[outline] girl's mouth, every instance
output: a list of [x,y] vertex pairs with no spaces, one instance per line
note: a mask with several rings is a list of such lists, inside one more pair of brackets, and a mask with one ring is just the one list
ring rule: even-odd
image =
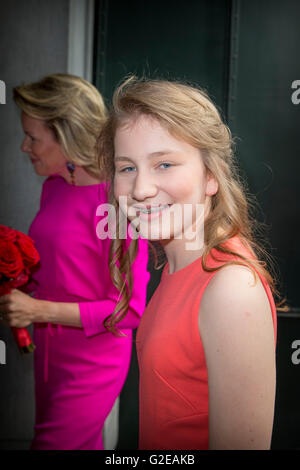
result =
[[169,207],[169,204],[163,204],[165,205],[153,206],[139,207],[138,210],[140,212],[143,214],[150,214],[160,212],[164,210]]
[[164,211],[168,210],[171,206],[171,204],[162,204],[164,205],[152,206],[137,207],[135,208],[136,212],[136,216],[142,221],[148,221],[153,220],[160,217]]

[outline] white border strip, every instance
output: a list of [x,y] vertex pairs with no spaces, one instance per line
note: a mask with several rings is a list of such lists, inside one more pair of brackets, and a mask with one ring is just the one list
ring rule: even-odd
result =
[[68,73],[80,76],[92,83],[93,57],[94,16],[95,12],[94,5],[94,0],[69,0],[69,23],[68,46]]

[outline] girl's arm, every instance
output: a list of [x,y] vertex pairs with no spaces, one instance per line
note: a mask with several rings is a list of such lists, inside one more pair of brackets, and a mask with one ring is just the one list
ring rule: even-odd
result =
[[255,284],[253,273],[245,266],[227,266],[216,273],[210,282],[203,296],[199,312],[199,327],[205,353],[208,373],[209,399],[209,445],[211,449],[270,449],[274,412],[276,380],[275,361],[275,344],[273,323],[270,304],[263,286],[259,278]]

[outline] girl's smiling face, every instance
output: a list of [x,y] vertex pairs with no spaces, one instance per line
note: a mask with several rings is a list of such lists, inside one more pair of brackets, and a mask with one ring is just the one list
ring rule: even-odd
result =
[[[197,203],[203,205],[205,211],[209,208],[209,197],[217,192],[218,186],[216,180],[207,172],[203,162],[200,150],[185,142],[174,137],[154,118],[145,115],[141,115],[117,129],[114,141],[115,157],[114,192],[122,211],[127,213],[128,217],[139,229],[140,234],[145,238],[152,239],[169,240],[183,233],[183,221],[173,209],[182,207],[187,204],[192,207],[193,217],[190,222],[195,224],[195,213]],[[166,221],[168,214],[171,222],[167,227]]]

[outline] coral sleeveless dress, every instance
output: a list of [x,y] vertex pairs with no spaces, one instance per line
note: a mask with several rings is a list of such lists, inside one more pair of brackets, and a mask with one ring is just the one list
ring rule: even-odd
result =
[[[137,350],[140,372],[140,449],[208,450],[208,377],[204,351],[198,327],[198,315],[201,299],[209,282],[217,272],[204,272],[200,258],[174,274],[168,274],[168,265],[165,266],[160,283],[145,311],[137,332]],[[265,280],[259,276],[263,284],[270,303],[273,319],[275,339],[276,341],[276,310],[271,291]],[[211,267],[223,264],[235,258],[231,255],[222,255],[222,262],[213,260],[211,256],[207,259],[207,264]],[[238,239],[233,239],[237,246],[238,252],[242,254],[246,250]],[[213,251],[220,258],[220,253]]]

